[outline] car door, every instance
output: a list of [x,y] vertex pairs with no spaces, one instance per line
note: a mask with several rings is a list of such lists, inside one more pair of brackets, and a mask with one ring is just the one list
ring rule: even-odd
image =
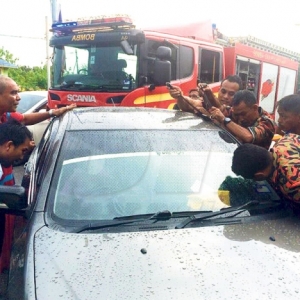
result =
[[28,207],[20,212],[20,215],[16,217],[14,233],[14,238],[11,255],[7,294],[7,299],[21,299],[24,297],[25,289],[25,280],[31,280],[28,271],[33,269],[33,243],[35,231],[42,226],[44,226],[43,218],[38,219],[35,212],[35,208],[37,204],[37,195],[39,190],[38,181],[45,172],[45,162],[49,148],[50,143],[49,138],[51,134],[52,127],[50,123],[38,147],[34,149],[28,161],[24,167],[24,173],[21,184],[25,188],[27,196]]

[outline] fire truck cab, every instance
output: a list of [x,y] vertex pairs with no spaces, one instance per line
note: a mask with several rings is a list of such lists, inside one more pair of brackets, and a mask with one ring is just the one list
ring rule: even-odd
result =
[[158,27],[143,29],[137,29],[129,17],[119,15],[108,17],[102,16],[94,18],[53,24],[52,29],[53,35],[49,43],[53,48],[53,58],[51,84],[48,95],[48,104],[50,108],[60,107],[75,103],[79,106],[139,106],[165,108],[173,108],[176,102],[170,95],[166,86],[166,82],[179,86],[186,96],[200,82],[209,84],[215,94],[218,92],[221,80],[227,76],[235,74],[240,76],[243,82],[243,88],[251,90],[256,95],[259,105],[273,115],[275,119],[276,105],[277,100],[296,91],[300,55],[279,47],[251,37],[234,39],[222,36],[222,40],[214,36],[212,23],[208,21],[162,28]]
[[143,30],[137,29],[128,16],[120,16],[116,17],[106,17],[53,24],[52,29],[53,35],[49,43],[53,48],[53,57],[51,83],[48,102],[50,109],[75,103],[79,106],[147,106],[163,108],[173,108],[175,101],[170,95],[165,82],[170,82],[174,85],[179,85],[185,94],[191,89],[196,87],[198,82],[204,82],[211,84],[212,88],[217,87],[224,75],[223,47],[213,42],[211,24],[207,22],[203,22],[194,33],[189,30],[189,36],[184,36],[184,27],[182,34],[178,32],[178,28],[164,28]]

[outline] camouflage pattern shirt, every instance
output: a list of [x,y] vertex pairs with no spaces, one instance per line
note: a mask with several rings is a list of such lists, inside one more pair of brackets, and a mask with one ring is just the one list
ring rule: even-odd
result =
[[[253,136],[252,143],[259,146],[269,149],[270,146],[274,135],[276,130],[276,125],[269,113],[264,110],[260,107],[259,108],[259,116],[256,120],[252,126],[248,127],[248,129],[252,135]],[[234,114],[232,117],[234,121]]]
[[273,157],[273,173],[271,179],[272,184],[287,198],[295,202],[300,203],[300,135],[294,134],[286,134],[277,142],[271,150]]

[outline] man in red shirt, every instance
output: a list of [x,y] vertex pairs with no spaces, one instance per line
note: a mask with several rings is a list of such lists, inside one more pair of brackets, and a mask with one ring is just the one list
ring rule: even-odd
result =
[[[16,111],[18,104],[21,99],[19,95],[19,87],[15,81],[9,77],[0,74],[0,123],[4,123],[11,118],[15,119],[25,125],[33,125],[40,122],[45,120],[53,116],[60,116],[65,112],[72,109],[77,106],[75,104],[57,109],[52,109],[46,112],[25,114],[21,114]],[[2,248],[2,253],[0,257],[0,274],[4,269],[9,267],[9,256],[12,238],[13,227],[14,223],[14,217],[8,215],[5,217],[6,231],[4,238],[4,244]],[[12,166],[11,164],[7,166],[2,166],[3,175],[0,178],[0,184],[13,185],[14,181]],[[34,142],[32,142],[30,147],[34,147]],[[4,174],[9,180],[5,181]]]
[[46,112],[23,114],[17,113],[16,111],[18,104],[21,99],[19,95],[19,88],[16,82],[12,79],[4,75],[0,75],[0,121],[1,123],[6,121],[8,116],[6,112],[11,112],[9,115],[14,118],[26,125],[33,125],[37,123],[41,122],[53,116],[60,116],[65,112],[72,109],[77,106],[75,104],[57,109],[52,109]]

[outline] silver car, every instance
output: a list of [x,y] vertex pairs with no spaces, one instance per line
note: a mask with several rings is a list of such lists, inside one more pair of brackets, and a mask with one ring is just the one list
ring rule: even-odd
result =
[[[36,112],[45,111],[47,107],[47,98],[48,92],[46,91],[23,91],[25,92],[20,92],[19,95],[21,99],[17,108],[17,112],[22,113],[32,113]],[[31,132],[32,132],[35,143],[38,144],[45,130],[45,129],[49,122],[49,120],[45,120],[45,121],[38,123],[34,125],[27,126]]]
[[[47,107],[48,98],[47,100],[48,91],[26,91],[18,93],[21,99],[17,108],[17,112],[22,113],[36,113],[46,111]],[[32,134],[35,144],[39,143],[45,130],[49,123],[50,119],[42,121],[36,124],[27,126]],[[23,164],[27,161],[31,153],[29,152],[24,155],[24,157],[22,160],[18,160],[14,162],[15,166]]]
[[0,213],[8,212],[25,216],[26,223],[20,237],[15,240],[12,252],[7,295],[8,299],[229,299],[299,299],[300,291],[300,219],[285,205],[286,201],[278,195],[266,181],[256,182],[236,177],[231,170],[232,155],[239,143],[227,132],[215,124],[208,118],[178,111],[148,108],[102,108],[75,109],[58,118],[52,120],[39,145],[34,151],[28,162],[21,187],[0,187]]

